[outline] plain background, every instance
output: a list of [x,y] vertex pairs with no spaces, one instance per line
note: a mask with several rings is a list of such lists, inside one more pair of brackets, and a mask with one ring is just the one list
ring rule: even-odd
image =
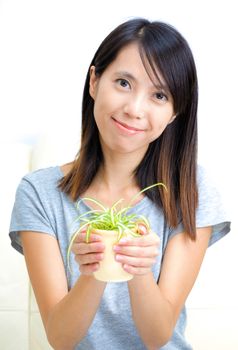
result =
[[[237,37],[238,29],[236,1],[208,1],[204,2],[184,0],[177,1],[165,0],[128,1],[122,0],[116,2],[103,0],[99,1],[23,0],[0,0],[0,146],[18,142],[34,146],[44,137],[51,138],[53,144],[55,139],[71,149],[72,158],[76,153],[80,137],[81,111],[81,98],[86,73],[90,62],[97,48],[106,35],[116,26],[125,20],[135,17],[145,17],[152,20],[159,20],[172,24],[185,36],[193,52],[197,67],[199,83],[199,162],[208,168],[222,193],[233,223],[231,236],[235,244],[238,225],[236,209],[238,193],[237,185],[238,171],[236,166],[238,145],[237,128],[237,102],[238,60]],[[216,296],[213,290],[210,295],[207,289],[198,289],[200,295],[195,299],[201,301],[208,300],[209,306],[218,305],[233,308],[237,303],[238,286],[237,281],[237,274],[229,275],[229,268],[236,250],[234,245],[232,255],[230,249],[232,244],[224,241],[224,245],[219,243],[215,254],[221,256],[219,269],[215,271],[215,276],[219,290]],[[214,276],[214,270],[210,270],[207,264],[206,277],[200,276],[199,284],[207,280],[209,275]],[[1,171],[7,171],[3,158],[8,158],[8,148],[1,160]],[[219,273],[223,277],[219,288]],[[212,250],[207,261],[213,257]],[[222,292],[222,301],[219,300]]]

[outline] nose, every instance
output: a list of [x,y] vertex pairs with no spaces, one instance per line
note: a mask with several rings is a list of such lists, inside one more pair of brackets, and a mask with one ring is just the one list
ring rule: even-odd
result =
[[133,118],[140,119],[144,118],[145,114],[146,104],[144,96],[138,94],[136,95],[134,94],[130,96],[126,102],[124,108],[124,113],[128,115],[129,117]]

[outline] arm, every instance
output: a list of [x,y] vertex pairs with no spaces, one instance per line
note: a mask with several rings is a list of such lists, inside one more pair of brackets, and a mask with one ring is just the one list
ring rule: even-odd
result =
[[[132,250],[128,247],[127,254],[134,257],[124,255],[123,262],[127,263],[126,271],[136,274],[132,280],[128,282],[133,318],[140,335],[148,349],[156,349],[164,345],[169,341],[181,310],[198,274],[209,240],[211,233],[211,228],[204,228],[198,229],[197,239],[194,243],[183,233],[174,236],[168,243],[163,261],[159,283],[157,285],[151,273],[145,265],[146,260],[138,257],[142,254],[141,247]],[[149,240],[145,244],[146,235],[141,240],[140,246],[148,244]],[[146,246],[149,255],[153,249]],[[123,253],[126,254],[126,249]]]
[[35,232],[21,232],[21,236],[25,258],[29,275],[34,291],[49,342],[55,350],[72,350],[75,346],[83,337],[87,331],[94,317],[100,302],[106,284],[95,280],[91,275],[81,275],[73,288],[68,292],[67,282],[63,263],[58,244],[55,238],[49,235]]

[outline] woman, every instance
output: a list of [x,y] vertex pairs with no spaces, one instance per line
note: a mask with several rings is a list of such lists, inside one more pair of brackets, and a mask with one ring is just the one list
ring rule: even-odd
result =
[[[24,253],[27,266],[49,342],[54,349],[161,349],[191,349],[184,336],[186,318],[185,301],[196,279],[207,247],[225,235],[231,228],[223,211],[218,194],[208,181],[202,168],[197,166],[197,82],[196,69],[191,51],[185,39],[172,26],[159,22],[150,22],[145,19],[133,19],[122,24],[108,35],[98,49],[89,67],[83,95],[81,148],[75,160],[71,164],[39,170],[25,176],[18,187],[10,229],[10,236],[14,247]],[[131,210],[148,218],[152,230],[135,240],[128,239],[115,245],[115,259],[134,277],[130,281],[121,283],[109,283],[98,281],[93,276],[103,258],[104,246],[99,235],[92,232],[89,243],[85,243],[85,231],[80,232],[74,242],[72,249],[75,259],[71,260],[73,275],[68,273],[66,256],[71,234],[69,227],[78,215],[75,204],[81,197],[93,197],[110,207],[117,199],[124,198],[125,205],[141,189],[158,182],[163,182],[168,188],[167,192],[160,188],[153,188],[142,194]],[[83,213],[89,210],[89,204],[80,200],[79,211]]]

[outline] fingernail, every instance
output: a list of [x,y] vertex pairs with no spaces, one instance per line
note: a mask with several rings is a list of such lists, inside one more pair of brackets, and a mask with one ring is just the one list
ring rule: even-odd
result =
[[147,234],[147,227],[146,229],[145,225],[141,224],[138,224],[138,230],[139,234],[143,235]]

